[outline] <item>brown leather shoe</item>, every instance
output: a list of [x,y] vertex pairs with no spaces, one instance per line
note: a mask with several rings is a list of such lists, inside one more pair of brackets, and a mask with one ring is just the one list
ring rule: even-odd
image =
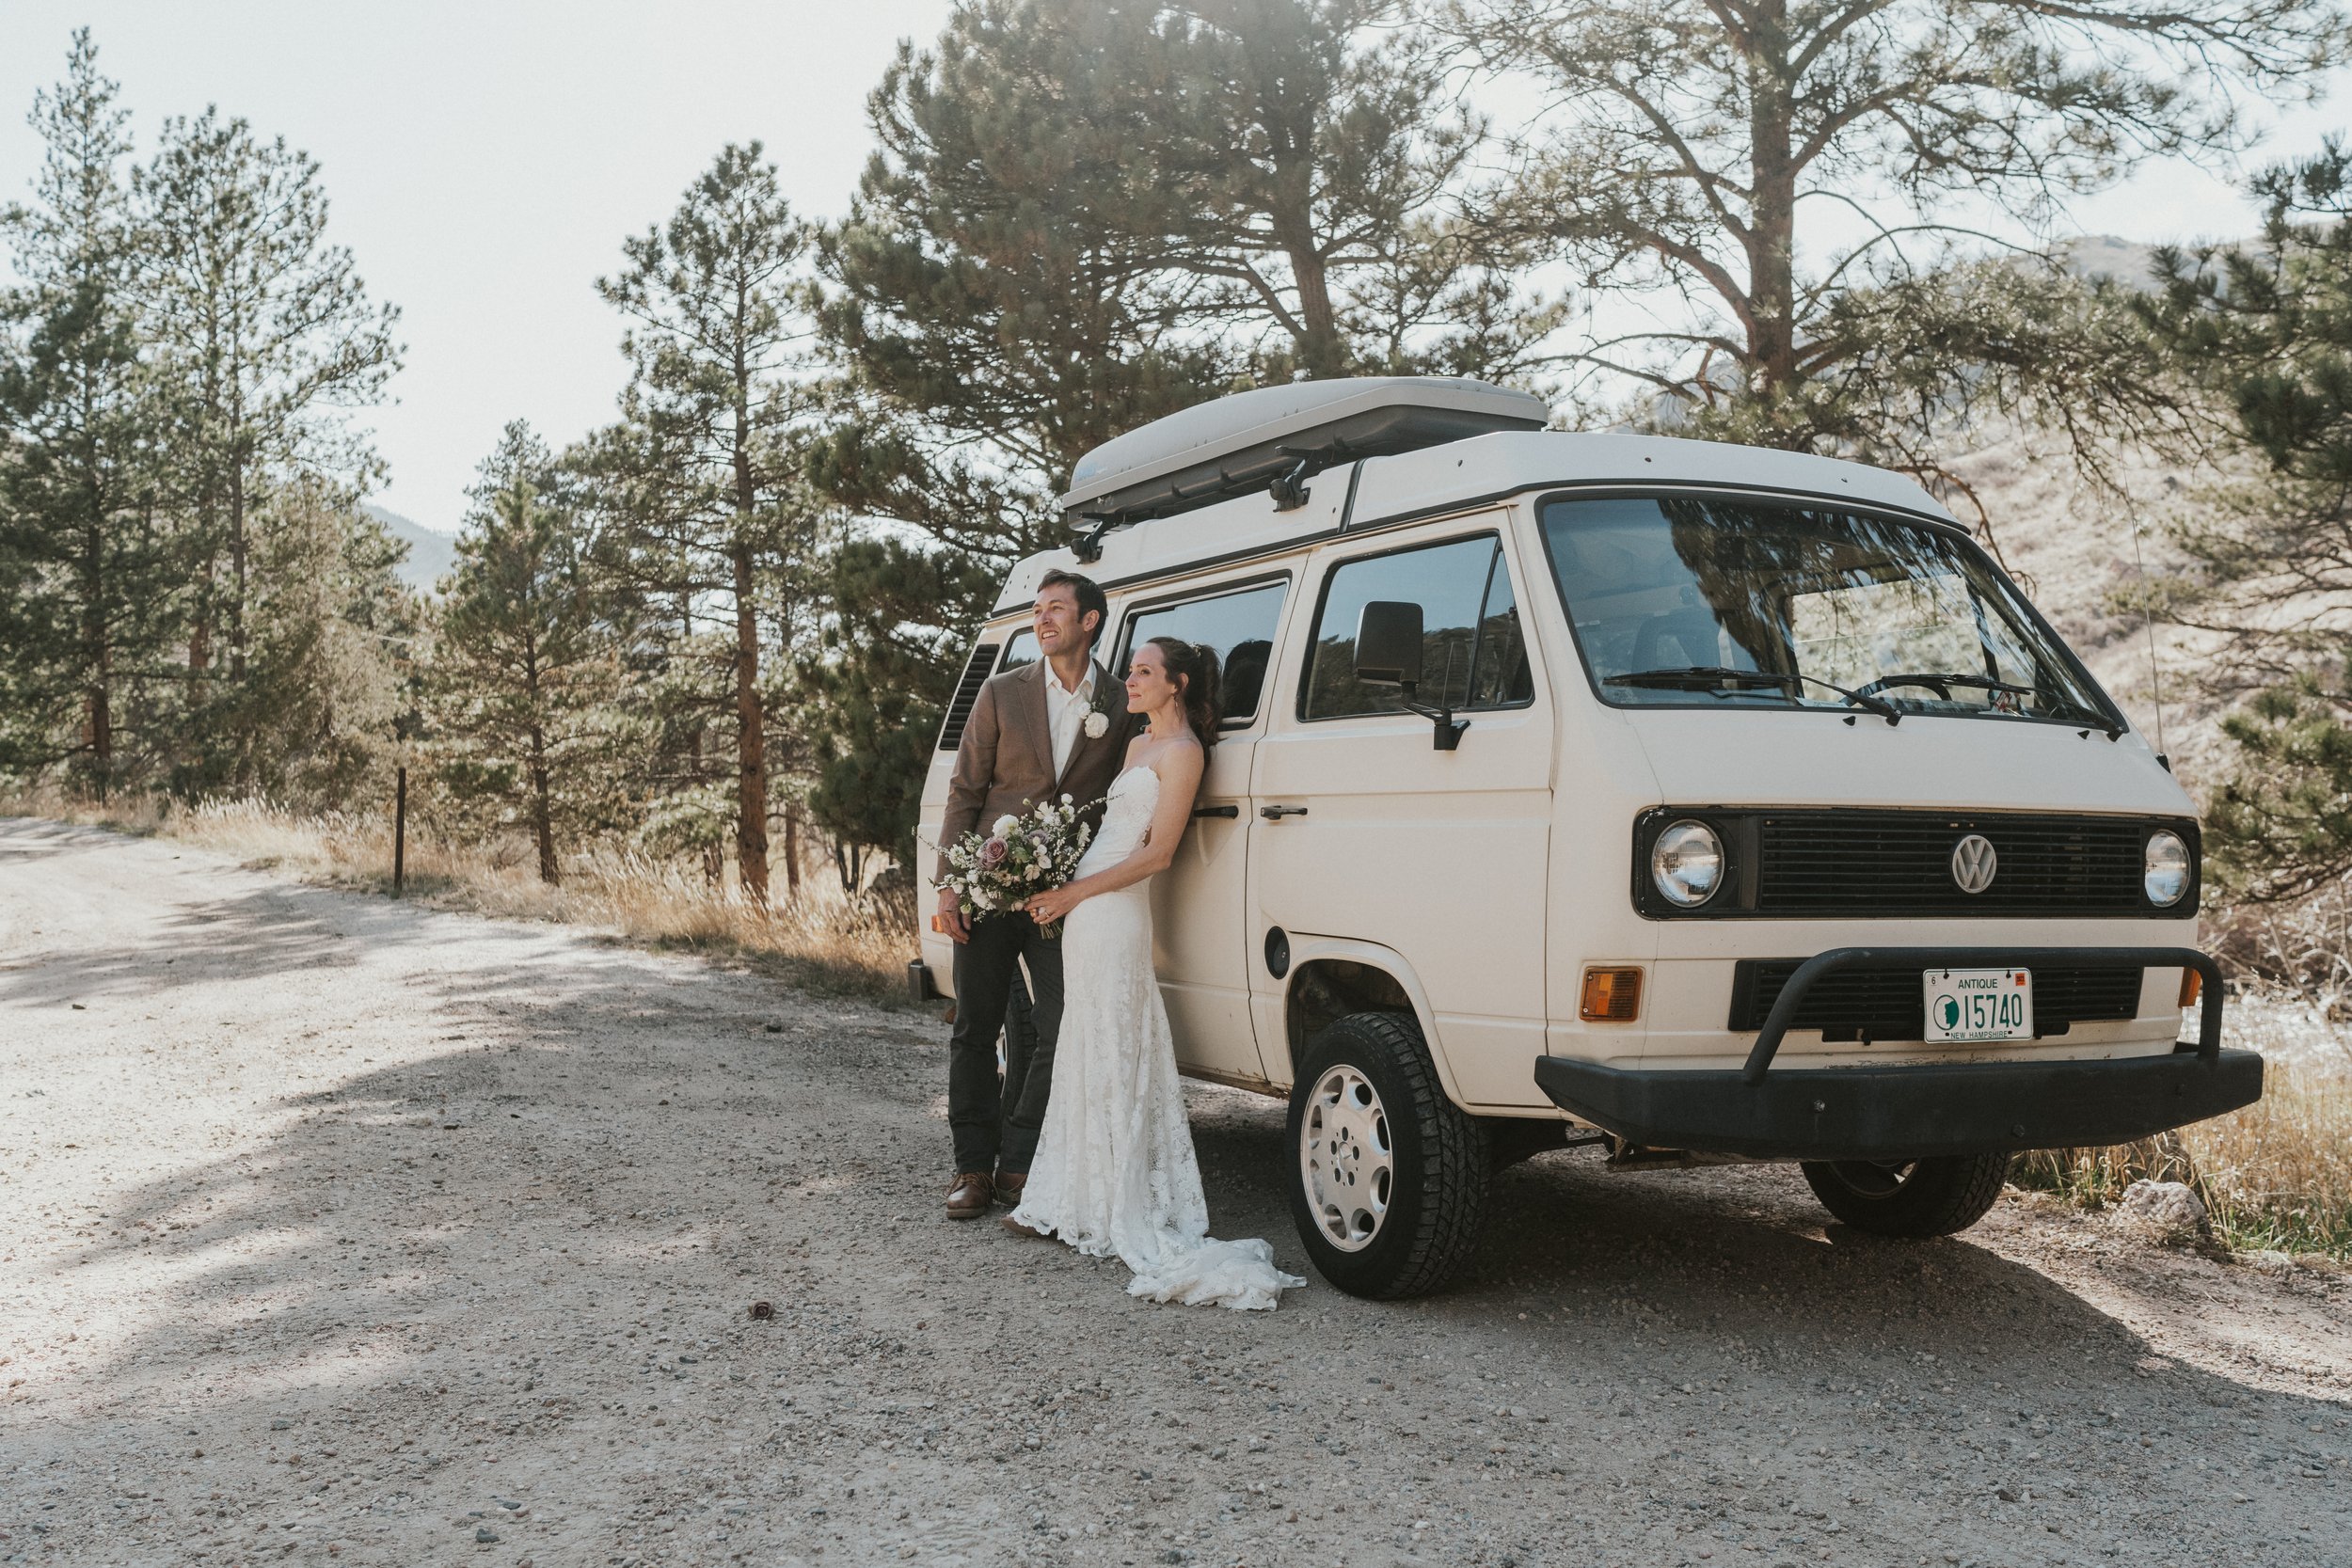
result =
[[993,1196],[994,1182],[987,1172],[959,1173],[946,1198],[946,1214],[950,1219],[967,1220],[978,1217],[988,1212]]
[[1000,1217],[1000,1224],[1006,1230],[1019,1236],[1035,1239],[1047,1239],[1051,1233],[1019,1221],[1013,1214],[1009,1213]]
[[993,1180],[994,1198],[997,1203],[1009,1207],[1016,1207],[1022,1199],[1028,1177],[1026,1172],[1015,1172],[999,1170]]

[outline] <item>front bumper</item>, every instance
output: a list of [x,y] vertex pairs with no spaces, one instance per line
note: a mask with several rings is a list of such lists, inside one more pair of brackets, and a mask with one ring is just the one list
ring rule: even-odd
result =
[[2122,1059],[2016,1062],[1783,1071],[1753,1085],[1738,1070],[1637,1070],[1553,1056],[1537,1058],[1535,1080],[1556,1105],[1638,1146],[1765,1158],[1815,1160],[1900,1159],[2124,1143],[2244,1106],[2261,1097],[2264,1059],[2254,1052],[2225,1049],[2209,1061],[2191,1052]]
[[[2264,1059],[2253,1052],[2220,1049],[2221,990],[2214,960],[2189,948],[1845,948],[1816,955],[1790,977],[1740,1070],[1647,1070],[1613,1068],[1577,1058],[1539,1056],[1534,1076],[1558,1106],[1637,1146],[1786,1160],[1900,1159],[2123,1143],[2242,1107],[2261,1097]],[[2194,1050],[2155,1056],[1769,1070],[1806,990],[1820,976],[1851,970],[2019,966],[2100,960],[2197,970],[2205,980],[2199,1045]]]

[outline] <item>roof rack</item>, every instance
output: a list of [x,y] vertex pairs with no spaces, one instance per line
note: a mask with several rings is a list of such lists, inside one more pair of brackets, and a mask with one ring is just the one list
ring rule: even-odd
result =
[[1235,393],[1169,415],[1095,448],[1080,458],[1060,505],[1072,523],[1093,522],[1097,538],[1107,529],[1175,515],[1271,486],[1279,507],[1303,503],[1305,481],[1322,468],[1359,458],[1398,453],[1498,431],[1541,430],[1549,422],[1549,406],[1538,397],[1473,379],[1394,376],[1296,382]]

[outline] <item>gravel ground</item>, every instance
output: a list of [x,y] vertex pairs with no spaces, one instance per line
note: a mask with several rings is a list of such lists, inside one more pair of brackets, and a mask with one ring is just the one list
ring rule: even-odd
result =
[[[2167,1252],[2014,1195],[1965,1239],[1889,1244],[1828,1226],[1791,1170],[1609,1175],[1585,1153],[1555,1153],[1505,1173],[1477,1266],[1442,1298],[1372,1306],[1316,1283],[1269,1316],[1152,1306],[1124,1296],[1120,1270],[937,1215],[946,1174],[943,1029],[930,1014],[816,999],[697,960],[636,953],[568,929],[486,921],[300,886],[191,850],[16,818],[0,836],[0,1560],[46,1563],[1121,1564],[2336,1564],[2352,1559],[2352,1282],[2341,1274]],[[1194,1119],[1219,1234],[1270,1236],[1287,1267],[1306,1273],[1282,1204],[1279,1107],[1228,1091],[1196,1090]]]

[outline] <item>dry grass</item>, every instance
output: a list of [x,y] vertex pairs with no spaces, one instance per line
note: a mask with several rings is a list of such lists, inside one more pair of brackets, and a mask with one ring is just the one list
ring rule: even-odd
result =
[[[405,847],[405,894],[419,901],[501,917],[552,921],[596,927],[645,946],[729,954],[804,987],[890,1001],[904,997],[905,964],[915,949],[913,912],[902,903],[846,899],[831,883],[806,883],[800,901],[764,908],[729,887],[710,885],[702,873],[624,849],[597,848],[567,860],[560,886],[542,884],[533,868],[495,850],[452,843],[412,826]],[[0,798],[0,815],[30,815],[170,839],[230,855],[256,869],[278,869],[314,882],[389,895],[391,887],[392,830],[382,815],[301,814],[264,802],[234,800],[175,809],[148,800],[95,804],[47,793]]]
[[2352,1261],[2352,1078],[2278,1056],[2268,1061],[2264,1099],[2242,1111],[2117,1148],[2041,1151],[2020,1159],[2012,1180],[2095,1209],[2112,1204],[2134,1180],[2177,1180],[2194,1187],[2207,1207],[2217,1238],[2232,1248],[2323,1255]]

